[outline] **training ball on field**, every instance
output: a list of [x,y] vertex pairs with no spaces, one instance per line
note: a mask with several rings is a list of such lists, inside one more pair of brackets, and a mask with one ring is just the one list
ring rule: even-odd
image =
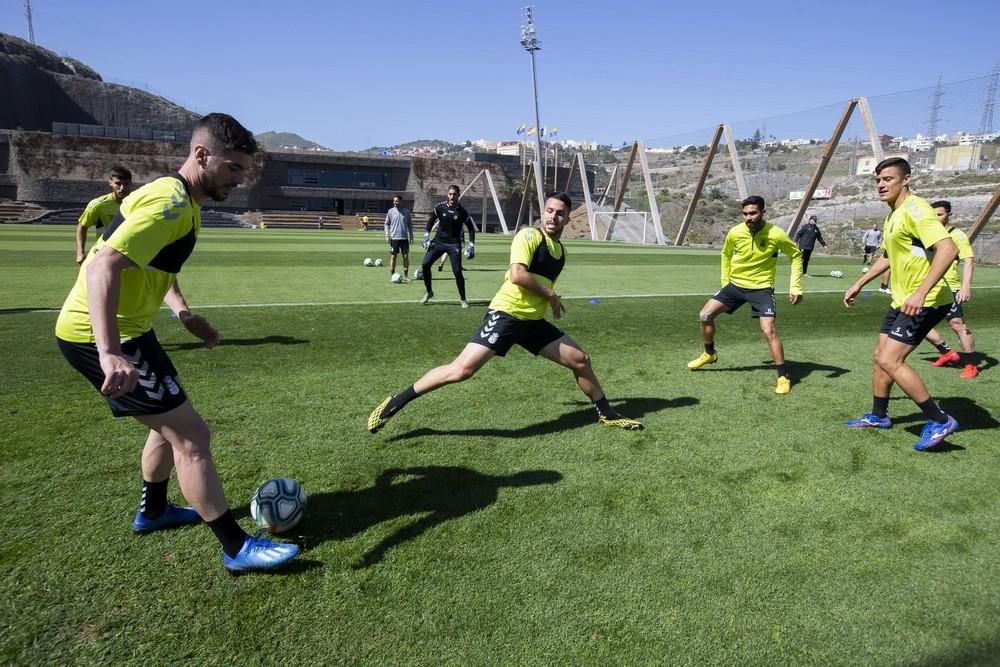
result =
[[367,267],[368,266],[372,266],[375,264],[374,263],[372,259],[373,258],[367,257],[363,260],[363,265]]
[[402,274],[398,273],[393,273],[391,277],[391,282],[396,283],[400,283],[402,280]]
[[830,275],[835,278],[842,278],[844,275],[843,271],[839,270],[835,270],[831,271]]
[[381,258],[378,258],[374,260],[374,265],[378,267],[379,267],[383,266],[384,262]]
[[422,280],[423,277],[423,273],[422,268],[417,268],[414,275],[415,279],[420,280]]
[[298,524],[305,514],[306,504],[306,494],[297,482],[288,478],[280,477],[267,480],[255,491],[250,504],[250,512],[257,524],[273,533],[285,532]]
[[869,272],[869,268],[868,266],[864,266],[862,269],[862,273],[866,273]]

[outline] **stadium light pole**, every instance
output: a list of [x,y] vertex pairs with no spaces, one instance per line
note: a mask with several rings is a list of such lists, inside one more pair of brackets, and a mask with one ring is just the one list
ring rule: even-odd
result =
[[524,8],[525,19],[521,26],[521,45],[530,54],[531,68],[531,76],[535,117],[536,154],[534,164],[534,173],[535,177],[539,210],[541,215],[545,203],[541,166],[541,152],[542,148],[541,139],[542,127],[540,123],[538,102],[535,57],[535,52],[541,48],[536,36],[532,5]]

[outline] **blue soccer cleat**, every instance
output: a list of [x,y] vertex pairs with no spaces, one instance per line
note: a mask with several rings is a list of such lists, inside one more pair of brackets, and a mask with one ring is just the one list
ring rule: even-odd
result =
[[241,550],[233,558],[223,553],[223,564],[228,571],[236,573],[258,570],[268,570],[278,568],[298,555],[300,550],[299,545],[284,543],[274,543],[266,538],[260,537],[264,531],[260,531],[256,535],[247,537]]
[[876,428],[887,429],[891,428],[891,421],[889,417],[879,417],[872,413],[868,413],[857,419],[845,422],[845,426],[852,428]]
[[142,534],[148,533],[166,528],[199,522],[201,518],[193,508],[180,506],[169,503],[163,513],[155,519],[149,519],[144,516],[141,511],[137,512],[132,526],[133,532]]
[[922,431],[920,438],[914,447],[915,450],[922,451],[928,450],[938,445],[950,434],[958,430],[959,426],[958,422],[952,417],[948,416],[947,421],[943,423],[939,423],[929,420]]

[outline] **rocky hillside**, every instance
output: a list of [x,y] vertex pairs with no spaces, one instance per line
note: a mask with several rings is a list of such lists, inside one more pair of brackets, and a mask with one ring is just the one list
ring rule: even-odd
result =
[[0,100],[0,128],[51,131],[53,122],[77,123],[175,131],[189,130],[198,119],[198,115],[165,99],[135,88],[104,82],[97,72],[77,60],[66,58],[13,36],[0,33]]

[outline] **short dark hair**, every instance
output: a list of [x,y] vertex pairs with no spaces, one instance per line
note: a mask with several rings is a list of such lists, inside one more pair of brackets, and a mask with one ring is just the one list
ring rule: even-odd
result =
[[458,193],[461,193],[461,188],[457,185],[453,184],[448,187],[448,191],[454,190]]
[[887,167],[894,166],[898,168],[902,176],[910,175],[912,172],[910,163],[905,159],[901,157],[892,157],[885,159],[876,165],[874,172],[877,175]]
[[810,215],[807,219],[811,221],[814,220],[818,221],[818,217],[814,214],[815,215]]
[[950,214],[952,210],[950,202],[946,200],[939,200],[931,204],[932,208],[942,208],[946,210],[946,212]]
[[223,113],[210,113],[199,120],[192,131],[195,135],[201,131],[207,131],[217,144],[216,148],[220,147],[225,150],[232,150],[252,155],[259,151],[259,146],[252,133],[231,116]]
[[546,194],[546,201],[551,198],[554,198],[560,201],[566,205],[567,209],[572,210],[572,201],[569,195],[562,191],[554,191]]
[[110,177],[115,177],[123,181],[132,181],[132,175],[129,169],[121,165],[114,165],[110,171]]
[[741,203],[741,208],[751,205],[757,206],[761,211],[766,210],[765,201],[763,197],[755,195],[751,195],[744,199]]

